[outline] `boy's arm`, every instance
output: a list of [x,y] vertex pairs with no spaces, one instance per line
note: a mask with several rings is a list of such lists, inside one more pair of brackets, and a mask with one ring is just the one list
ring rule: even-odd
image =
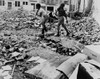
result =
[[56,10],[55,13],[56,16],[58,16],[58,10]]
[[68,22],[67,16],[68,18],[68,16],[66,12],[65,11],[65,15],[64,15],[66,19],[67,24]]
[[43,13],[44,12],[40,12],[40,17],[42,17]]
[[43,13],[41,12],[43,11],[39,11],[39,15],[38,16],[36,12],[36,17],[35,15],[36,19],[40,20],[42,16]]

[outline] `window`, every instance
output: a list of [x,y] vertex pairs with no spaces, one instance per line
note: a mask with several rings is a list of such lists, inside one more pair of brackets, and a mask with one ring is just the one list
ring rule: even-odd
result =
[[28,2],[26,2],[26,5],[28,5]]
[[20,7],[20,1],[15,1],[15,7]]
[[25,2],[23,2],[23,5],[25,5]]
[[11,9],[12,7],[12,2],[8,2],[8,9]]
[[23,2],[23,5],[28,5],[28,2]]
[[18,7],[20,7],[20,2],[18,0]]
[[4,0],[0,0],[0,6],[4,6],[5,5],[5,1]]

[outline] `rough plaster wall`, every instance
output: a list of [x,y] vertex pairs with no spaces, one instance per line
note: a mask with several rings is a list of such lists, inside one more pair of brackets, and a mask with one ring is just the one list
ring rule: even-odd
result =
[[95,19],[96,21],[97,19],[97,21],[100,25],[100,0],[94,0],[93,6],[94,4],[93,16]]

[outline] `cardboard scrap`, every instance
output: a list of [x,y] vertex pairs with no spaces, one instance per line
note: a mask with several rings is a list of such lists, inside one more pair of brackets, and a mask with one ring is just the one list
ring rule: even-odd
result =
[[90,64],[100,67],[100,63],[92,59],[93,60],[87,60],[86,62],[90,63]]
[[82,53],[87,55],[88,56],[92,59],[96,60],[96,61],[100,62],[100,45],[87,45],[89,46],[85,46],[85,48],[84,48]]
[[58,71],[57,71],[55,66],[51,65],[51,63],[47,62],[43,68],[38,74],[37,76],[41,77],[39,78],[48,79],[59,79],[59,78],[61,75],[62,74]]
[[75,70],[72,74],[69,79],[81,79],[79,78],[84,79],[99,79],[100,77],[100,68],[99,70],[97,66],[100,66],[100,63],[99,63],[94,60],[88,60],[85,62],[81,63],[77,66]]
[[90,75],[92,77],[94,78],[92,79],[99,79],[100,77],[100,70],[99,70],[94,66],[88,63],[81,63],[81,64],[86,70]]
[[45,67],[46,63],[41,63],[43,64],[40,64],[36,66],[35,67],[30,69],[27,71],[24,72],[32,75],[37,75],[41,70],[42,69]]
[[68,76],[73,72],[77,65],[87,59],[87,56],[83,54],[79,53],[74,56],[70,58],[59,66],[58,68],[57,66],[57,70],[62,72],[66,74],[66,76]]
[[60,78],[62,74],[58,71],[57,71],[55,66],[51,65],[51,63],[47,62],[43,62],[45,63],[40,64],[33,68],[25,72],[27,73],[35,76],[43,79],[59,79]]
[[77,79],[77,76],[79,65],[78,65],[72,74],[69,78],[70,79]]

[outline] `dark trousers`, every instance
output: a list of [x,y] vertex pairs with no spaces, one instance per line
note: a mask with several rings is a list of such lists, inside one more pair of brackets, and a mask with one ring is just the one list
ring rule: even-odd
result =
[[62,26],[65,30],[67,34],[66,35],[70,34],[69,33],[64,23],[64,17],[62,16],[60,17],[59,18],[58,26],[57,30],[58,30],[57,34],[59,37],[60,33],[60,25],[62,25]]
[[47,28],[45,24],[48,20],[49,18],[46,14],[43,18],[43,19],[40,25],[42,25],[42,32],[43,36],[44,34],[47,30]]

